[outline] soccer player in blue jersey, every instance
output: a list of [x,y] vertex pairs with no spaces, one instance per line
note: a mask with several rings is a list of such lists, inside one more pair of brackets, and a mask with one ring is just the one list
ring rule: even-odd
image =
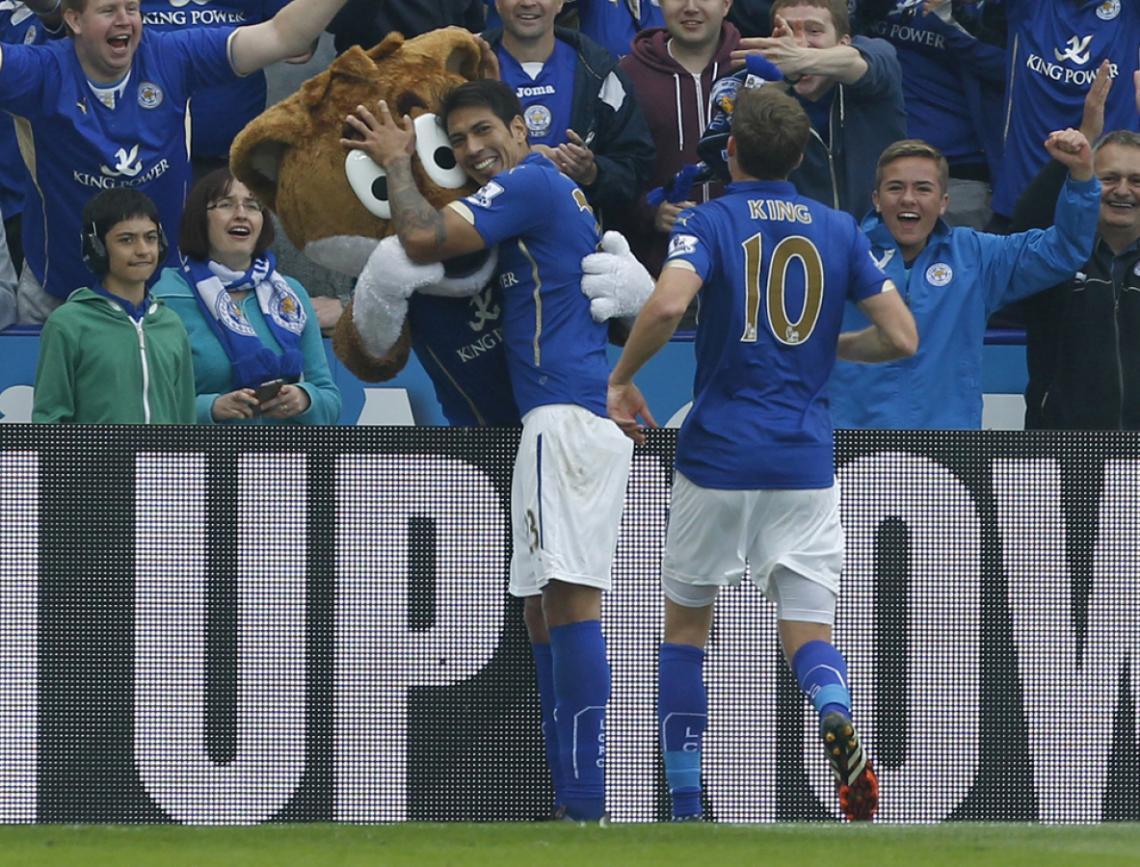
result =
[[[72,37],[40,45],[2,45],[0,56],[0,107],[15,116],[29,170],[23,240],[26,263],[19,290],[20,319],[38,323],[73,290],[92,281],[80,255],[80,213],[93,192],[119,186],[138,188],[156,202],[167,235],[175,238],[189,177],[187,113],[190,97],[204,87],[231,82],[279,60],[305,53],[345,0],[294,0],[268,21],[244,27],[195,30],[145,35],[138,0],[62,0],[62,15]],[[30,7],[45,14],[60,4],[52,0],[31,0]]]
[[[665,639],[659,650],[659,718],[666,772],[675,820],[701,817],[701,746],[708,710],[702,670],[718,587],[738,584],[749,564],[755,584],[776,604],[782,648],[802,690],[820,713],[820,729],[846,817],[869,820],[877,809],[878,781],[854,725],[845,659],[830,642],[844,550],[826,384],[838,351],[854,361],[873,362],[912,355],[918,346],[914,320],[889,279],[876,267],[853,218],[797,194],[787,178],[801,160],[810,132],[809,118],[797,101],[775,85],[739,91],[726,149],[732,181],[722,197],[682,213],[671,237],[670,251],[652,296],[643,308],[608,385],[609,414],[636,441],[645,437],[637,419],[655,422],[631,377],[666,343],[693,297],[700,296],[693,407],[680,429],[662,576],[665,604]],[[866,329],[839,337],[846,300],[856,301],[872,321]]]
[[541,600],[541,607],[526,606],[527,625],[534,644],[544,721],[557,795],[569,818],[589,821],[604,817],[605,714],[610,690],[610,672],[600,621],[602,591],[608,588],[633,447],[605,414],[607,329],[590,317],[590,302],[581,291],[582,261],[599,243],[596,219],[581,189],[542,155],[531,150],[521,107],[509,85],[482,79],[459,86],[446,96],[439,112],[457,161],[482,189],[437,211],[419,193],[410,167],[416,137],[409,117],[397,123],[383,101],[374,115],[362,106],[346,120],[361,137],[344,143],[363,150],[386,170],[393,223],[410,259],[421,262],[439,261],[498,244],[498,283],[502,294],[503,336],[510,379],[523,424],[512,484],[513,559],[511,566],[511,593]]

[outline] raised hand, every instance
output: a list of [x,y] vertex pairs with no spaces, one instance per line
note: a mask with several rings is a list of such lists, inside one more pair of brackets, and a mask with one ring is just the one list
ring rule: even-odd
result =
[[1051,133],[1044,144],[1049,155],[1066,166],[1074,180],[1083,181],[1091,179],[1094,174],[1092,149],[1088,140],[1080,131],[1069,128]]
[[1099,139],[1103,131],[1105,120],[1105,106],[1112,82],[1110,71],[1110,63],[1106,58],[1098,69],[1093,82],[1085,98],[1082,118],[1079,130],[1089,142],[1094,142]]
[[400,121],[393,117],[385,100],[379,100],[375,115],[363,105],[358,105],[354,113],[346,116],[346,123],[360,135],[360,139],[341,139],[340,144],[348,150],[357,149],[363,151],[378,165],[386,167],[389,162],[406,157],[410,158],[415,152],[415,129],[410,117],[405,115]]

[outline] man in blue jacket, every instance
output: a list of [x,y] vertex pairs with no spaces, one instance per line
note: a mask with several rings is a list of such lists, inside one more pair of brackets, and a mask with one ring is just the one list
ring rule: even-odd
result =
[[[1005,236],[948,226],[941,218],[947,207],[948,163],[939,151],[922,141],[905,139],[888,147],[879,158],[873,199],[875,210],[861,226],[870,238],[872,256],[897,286],[916,320],[921,343],[917,354],[905,360],[872,367],[838,362],[829,383],[832,416],[837,427],[926,429],[931,428],[980,428],[982,411],[981,366],[984,331],[988,316],[999,307],[1053,286],[1074,273],[1090,256],[1099,215],[1099,183],[1094,176],[1092,151],[1085,136],[1072,129],[1052,133],[1044,144],[1048,154],[1066,166],[1070,175],[1057,202],[1054,227]],[[844,321],[845,333],[861,329],[869,324],[856,308],[849,305]],[[840,337],[840,358],[844,341],[854,335]]]
[[847,0],[776,0],[771,5],[772,37],[743,39],[732,59],[742,62],[749,52],[758,52],[781,70],[810,118],[813,130],[801,166],[789,177],[799,193],[860,219],[870,210],[874,176],[869,167],[886,146],[907,136],[901,70],[894,46],[884,40],[859,36],[852,38]]

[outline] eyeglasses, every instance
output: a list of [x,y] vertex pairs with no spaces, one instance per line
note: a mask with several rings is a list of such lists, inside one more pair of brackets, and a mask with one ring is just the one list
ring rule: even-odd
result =
[[243,209],[248,213],[262,213],[264,209],[261,203],[255,199],[250,198],[238,200],[229,197],[218,200],[211,204],[207,205],[207,210],[218,210],[224,213],[233,213],[238,212],[239,208]]

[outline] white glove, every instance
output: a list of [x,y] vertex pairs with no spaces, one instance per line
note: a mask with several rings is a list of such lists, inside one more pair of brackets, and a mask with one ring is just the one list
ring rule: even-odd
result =
[[635,316],[654,289],[654,281],[647,270],[632,254],[627,240],[618,231],[606,231],[602,239],[601,251],[586,256],[582,261],[583,276],[581,285],[583,293],[591,299],[590,312],[595,322],[603,322],[609,319]]
[[353,298],[353,322],[365,350],[375,358],[383,358],[399,338],[408,309],[407,300],[416,289],[440,281],[444,275],[443,266],[438,263],[419,265],[408,258],[397,236],[392,235],[381,240],[370,255],[357,280]]

